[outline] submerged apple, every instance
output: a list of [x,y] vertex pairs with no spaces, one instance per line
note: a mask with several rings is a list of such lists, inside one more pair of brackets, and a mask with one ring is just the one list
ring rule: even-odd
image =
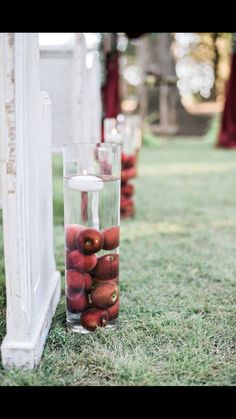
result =
[[114,278],[109,278],[105,279],[93,277],[93,285],[96,285],[103,282],[111,281],[117,284],[119,284],[119,276],[118,276]]
[[136,173],[135,168],[128,168],[130,169],[125,169],[121,171],[121,182],[124,183],[128,181],[128,180],[133,178],[136,177]]
[[76,245],[80,252],[86,255],[94,254],[102,249],[104,240],[103,236],[98,230],[91,228],[87,228],[80,231],[80,232],[76,237],[75,241]]
[[117,277],[119,272],[119,255],[117,254],[112,254],[112,253],[100,257],[98,258],[97,263],[95,267],[92,271],[92,275],[98,278],[106,280],[107,279],[111,279]]
[[108,324],[109,316],[107,310],[105,310],[97,308],[90,308],[82,313],[80,319],[81,325],[85,328],[90,331],[94,331],[99,327],[104,327]]
[[100,308],[107,308],[113,306],[116,302],[118,298],[118,287],[115,283],[111,281],[106,281],[108,282],[103,282],[99,284],[92,288],[91,293],[91,300],[95,306],[99,307]]
[[119,240],[120,230],[119,226],[112,226],[114,227],[107,228],[102,231],[103,236],[104,238],[103,249],[106,250],[112,250],[118,247],[119,245]]
[[79,252],[79,250],[72,250],[68,255],[68,265],[72,268],[77,269],[79,272],[84,273],[91,271],[96,265],[97,261],[97,257],[95,254],[91,255],[85,255]]
[[119,298],[118,298],[115,304],[112,306],[108,308],[107,309],[109,316],[109,320],[112,320],[118,317],[119,313]]
[[72,250],[76,248],[75,239],[79,232],[85,228],[84,226],[77,224],[66,224],[65,227],[65,240],[67,249]]
[[125,184],[123,185],[122,185],[121,189],[121,193],[124,197],[128,198],[131,197],[134,193],[134,186],[131,184]]
[[134,203],[132,199],[130,198],[126,198],[122,196],[121,197],[120,207],[122,211],[123,210],[127,208],[130,208],[134,206]]
[[127,155],[123,153],[122,154],[122,160],[121,158],[122,164],[122,169],[127,169],[132,168],[135,164],[135,155]]
[[76,313],[80,312],[84,310],[89,306],[89,302],[88,295],[84,292],[83,291],[81,292],[70,290],[68,288],[67,293],[66,299],[67,301],[67,307],[68,311],[72,313]]
[[83,274],[75,270],[71,269],[69,269],[66,273],[66,283],[68,288],[72,289],[83,290],[85,287],[85,282],[84,278],[85,274]]

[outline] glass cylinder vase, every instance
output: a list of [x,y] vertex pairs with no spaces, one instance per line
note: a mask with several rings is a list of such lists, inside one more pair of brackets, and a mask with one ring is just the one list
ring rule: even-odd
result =
[[120,172],[121,150],[120,145],[99,143],[95,144],[77,143],[72,145],[63,146],[64,201],[65,260],[66,312],[67,327],[71,330],[82,333],[93,332],[99,327],[116,328],[119,312],[119,247],[120,225]]
[[130,140],[126,141],[130,144],[127,144],[127,150],[128,154],[134,156],[133,162],[134,161],[135,176],[137,176],[138,168],[138,163],[139,153],[141,149],[142,145],[142,123],[141,116],[136,114],[126,115],[126,126],[127,138],[130,138]]
[[135,213],[134,196],[134,185],[130,181],[136,177],[137,146],[136,125],[136,119],[132,116],[120,114],[115,118],[108,118],[104,119],[104,141],[107,143],[121,143],[122,147],[121,164],[121,205],[120,203],[121,217],[124,218],[133,217]]

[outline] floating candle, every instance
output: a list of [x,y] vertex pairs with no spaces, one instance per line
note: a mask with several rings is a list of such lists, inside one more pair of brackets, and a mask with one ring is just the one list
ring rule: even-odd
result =
[[116,128],[112,128],[106,135],[105,133],[105,142],[111,142],[119,144],[122,144],[122,137],[121,133],[118,132]]
[[86,175],[76,175],[78,176],[71,177],[68,182],[68,185],[70,189],[77,190],[82,192],[97,191],[103,189],[103,180],[96,176]]

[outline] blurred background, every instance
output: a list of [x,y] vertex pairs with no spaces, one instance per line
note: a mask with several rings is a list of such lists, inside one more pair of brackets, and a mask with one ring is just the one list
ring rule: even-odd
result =
[[[100,79],[101,89],[107,89],[106,95],[111,96],[118,85],[118,96],[113,98],[113,103],[107,103],[103,96],[103,117],[116,117],[118,112],[127,113],[140,113],[143,120],[144,142],[146,134],[192,136],[205,134],[209,128],[213,119],[219,126],[219,116],[224,107],[226,82],[229,78],[231,61],[233,33],[84,33],[87,49],[86,63],[88,67],[92,65],[94,53],[98,53],[100,64]],[[40,33],[39,38],[41,51],[50,48],[72,49],[75,42],[76,33]]]

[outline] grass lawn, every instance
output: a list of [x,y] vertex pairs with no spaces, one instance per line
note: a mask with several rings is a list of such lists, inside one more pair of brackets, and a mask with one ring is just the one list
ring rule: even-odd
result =
[[[64,276],[62,278],[62,295],[39,367],[34,371],[6,371],[0,366],[0,385],[74,385],[79,386],[102,385],[178,385],[232,385],[236,384],[236,221],[236,151],[215,150],[206,137],[204,141],[200,139],[186,139],[154,141],[149,139],[141,152],[138,178],[134,181],[136,188],[136,217],[132,220],[121,221],[121,262],[120,266],[121,306],[119,327],[117,331],[102,329],[90,335],[71,334],[65,330],[65,320]],[[60,159],[56,157],[54,162],[55,218],[55,239],[57,268],[63,273],[63,227],[62,188]],[[1,255],[0,268],[0,334],[2,339],[5,333],[5,295],[3,261]],[[2,251],[2,233],[0,246]]]

